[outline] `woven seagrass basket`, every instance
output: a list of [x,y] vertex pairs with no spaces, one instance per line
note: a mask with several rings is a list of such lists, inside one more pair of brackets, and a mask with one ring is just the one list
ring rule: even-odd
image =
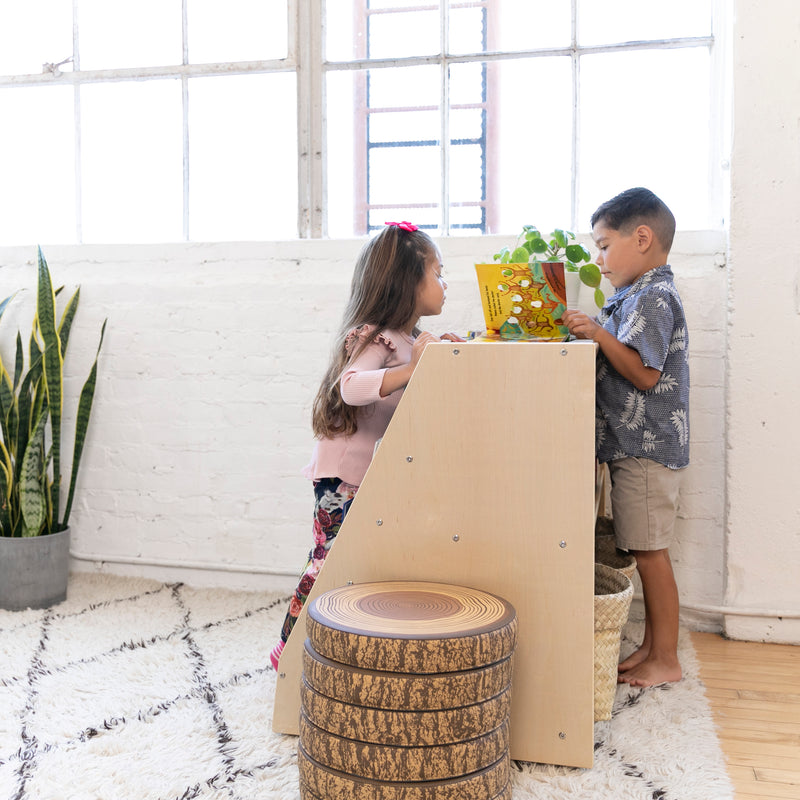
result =
[[594,721],[610,719],[617,685],[618,666],[621,641],[621,631],[627,620],[633,594],[633,588],[630,578],[621,571],[600,563],[595,563],[594,623]]
[[632,554],[616,547],[616,540],[613,519],[601,516],[597,519],[595,529],[595,562],[610,566],[623,572],[632,581],[636,568],[636,559]]
[[614,535],[595,536],[595,562],[623,572],[632,581],[636,570],[637,560],[632,554],[617,548]]

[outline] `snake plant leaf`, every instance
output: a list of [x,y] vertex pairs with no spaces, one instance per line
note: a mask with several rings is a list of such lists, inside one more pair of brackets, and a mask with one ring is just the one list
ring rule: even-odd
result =
[[43,527],[46,519],[45,481],[43,481],[44,465],[43,455],[45,428],[47,420],[47,413],[40,413],[23,458],[19,487],[20,499],[20,506],[23,519],[23,536],[38,536]]
[[17,389],[23,373],[24,363],[24,355],[21,336],[18,331],[16,340],[15,357],[15,367],[13,385],[15,390]]
[[97,363],[103,341],[107,320],[103,321],[100,338],[95,358],[88,377],[82,389],[77,412],[75,437],[69,488],[63,519],[58,525],[58,530],[62,530],[67,527],[71,510],[81,456],[83,451],[97,379]]
[[0,318],[7,307],[16,294],[16,292],[3,300],[0,304]]
[[80,294],[80,287],[78,287],[68,302],[62,314],[61,320],[58,328],[58,332],[61,344],[61,351],[62,359],[65,357],[68,343],[69,335],[78,306]]
[[61,344],[56,326],[55,297],[48,267],[40,247],[38,249],[37,321],[43,340],[43,372],[49,412],[52,443],[53,472],[54,478],[51,490],[51,500],[54,520],[58,518],[60,485],[62,396],[63,392],[63,359],[61,351]]

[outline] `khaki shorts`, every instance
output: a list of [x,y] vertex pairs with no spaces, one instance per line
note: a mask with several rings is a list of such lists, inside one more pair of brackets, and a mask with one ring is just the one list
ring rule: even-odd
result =
[[678,500],[678,495],[682,471],[670,469],[655,461],[642,458],[629,457],[608,462],[612,485],[610,495],[617,545],[620,549],[648,551],[666,549],[672,544]]

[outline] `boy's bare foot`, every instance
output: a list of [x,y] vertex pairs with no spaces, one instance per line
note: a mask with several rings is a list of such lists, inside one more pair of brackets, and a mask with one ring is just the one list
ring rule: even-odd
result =
[[618,682],[640,687],[647,687],[665,683],[679,681],[682,676],[682,671],[678,660],[665,660],[649,656],[638,664],[625,670],[618,675]]
[[621,673],[628,671],[643,662],[649,656],[649,647],[642,646],[635,651],[618,665],[618,672]]

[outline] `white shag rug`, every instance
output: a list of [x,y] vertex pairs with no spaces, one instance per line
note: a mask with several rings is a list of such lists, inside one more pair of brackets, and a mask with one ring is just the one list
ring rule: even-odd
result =
[[[271,722],[275,675],[267,656],[278,634],[288,599],[275,593],[196,589],[180,584],[81,573],[71,576],[67,601],[47,611],[0,612],[0,800],[299,800],[296,737],[272,733]],[[618,688],[612,720],[595,724],[595,767],[583,770],[513,761],[513,799],[734,800],[688,634],[682,632],[679,652],[686,677],[679,683],[651,689]],[[640,623],[629,623],[622,652],[633,647],[627,637],[639,633]]]

